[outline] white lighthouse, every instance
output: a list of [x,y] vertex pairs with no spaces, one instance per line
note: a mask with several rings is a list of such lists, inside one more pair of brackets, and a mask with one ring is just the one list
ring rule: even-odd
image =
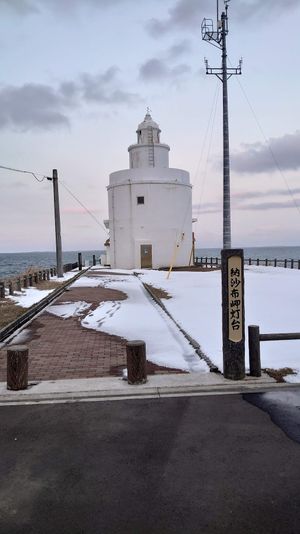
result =
[[153,268],[188,265],[191,257],[192,249],[192,188],[189,177],[189,173],[183,170],[169,168],[169,146],[160,142],[160,136],[161,130],[148,111],[142,123],[137,128],[137,143],[128,147],[130,168],[110,174],[108,190],[109,218],[108,224],[110,236],[109,255],[111,267],[128,269],[137,268]]

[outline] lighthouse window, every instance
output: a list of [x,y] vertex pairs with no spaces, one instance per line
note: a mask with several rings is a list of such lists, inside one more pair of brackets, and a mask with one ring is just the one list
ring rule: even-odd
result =
[[138,196],[137,199],[137,204],[140,205],[140,204],[144,204],[144,196]]

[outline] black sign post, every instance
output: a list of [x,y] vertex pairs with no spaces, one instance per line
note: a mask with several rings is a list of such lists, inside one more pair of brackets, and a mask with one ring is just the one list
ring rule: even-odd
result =
[[244,255],[242,249],[224,249],[221,251],[222,265],[222,321],[223,343],[223,359],[224,377],[233,380],[240,380],[245,378],[245,329],[244,296]]

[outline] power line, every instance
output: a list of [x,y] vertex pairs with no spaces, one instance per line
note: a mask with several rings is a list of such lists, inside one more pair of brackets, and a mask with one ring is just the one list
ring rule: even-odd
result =
[[[0,169],[8,170],[9,171],[32,175],[38,182],[40,182],[44,181],[44,179],[52,180],[53,179],[49,177],[40,173],[35,172],[31,171],[23,170],[5,166],[1,165],[0,164]],[[42,176],[42,179],[40,179],[36,176]]]
[[287,189],[298,212],[300,213],[300,207],[297,202],[292,191],[289,186],[288,182],[279,164],[271,145],[264,132],[254,109],[241,82],[238,78],[237,82],[250,109],[258,128],[269,150],[271,156],[273,160],[274,164],[278,171]]
[[107,235],[109,232],[107,230],[87,207],[82,203],[68,187],[65,183],[60,180],[60,183],[73,198],[75,200],[80,204],[80,206],[84,208],[84,209],[93,219],[106,233]]
[[[40,173],[19,169],[14,168],[6,166],[0,165],[0,169],[21,173],[28,174],[32,175],[38,182],[42,182],[46,179],[52,181],[52,177],[47,176]],[[85,210],[94,220],[104,231],[108,234],[107,230],[93,214],[72,192],[61,179],[59,182],[68,192]],[[42,176],[42,179],[40,179],[36,176]]]

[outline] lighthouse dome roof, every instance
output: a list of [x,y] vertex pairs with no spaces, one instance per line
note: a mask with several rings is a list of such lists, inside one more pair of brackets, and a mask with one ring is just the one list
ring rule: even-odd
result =
[[149,111],[150,110],[148,110],[143,121],[138,126],[138,130],[142,130],[151,127],[151,128],[160,130],[159,125],[154,121],[153,120]]

